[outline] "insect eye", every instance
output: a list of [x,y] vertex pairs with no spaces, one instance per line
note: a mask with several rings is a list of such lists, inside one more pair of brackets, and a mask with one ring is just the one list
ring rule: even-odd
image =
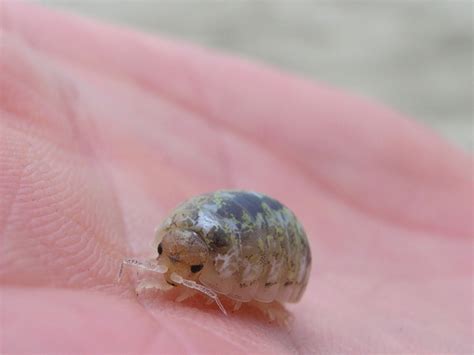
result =
[[191,265],[191,271],[192,273],[196,273],[200,271],[201,269],[202,271],[203,265],[204,264],[200,264],[196,265]]
[[158,246],[158,250],[157,248],[158,251],[158,254],[161,255],[163,251],[162,245],[161,242]]

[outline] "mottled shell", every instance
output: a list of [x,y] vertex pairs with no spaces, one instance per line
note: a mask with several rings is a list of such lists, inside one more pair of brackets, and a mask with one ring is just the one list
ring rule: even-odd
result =
[[157,242],[170,229],[179,228],[196,232],[209,247],[209,259],[199,276],[199,282],[211,289],[232,299],[243,302],[254,300],[267,303],[276,300],[282,302],[298,302],[307,286],[311,265],[311,255],[308,241],[304,229],[290,210],[274,199],[258,193],[242,191],[218,191],[191,198],[176,208],[157,231]]

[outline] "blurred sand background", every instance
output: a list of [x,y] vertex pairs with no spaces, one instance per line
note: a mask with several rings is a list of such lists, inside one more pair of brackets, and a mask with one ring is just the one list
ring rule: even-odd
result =
[[430,126],[458,146],[472,152],[473,146],[473,2],[469,0],[318,1],[278,0],[259,1],[255,0],[153,0],[146,1],[102,0],[36,0],[41,3],[151,32],[157,32],[265,62],[316,81],[323,82],[375,99]]

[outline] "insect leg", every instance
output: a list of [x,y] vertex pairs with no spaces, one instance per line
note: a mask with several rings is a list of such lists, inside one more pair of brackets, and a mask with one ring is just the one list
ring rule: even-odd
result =
[[[193,289],[187,288],[183,288],[185,289],[181,289],[181,293],[179,294],[175,300],[175,302],[181,302],[193,296],[197,291]],[[211,300],[212,302],[212,299]]]
[[141,280],[138,284],[135,289],[136,293],[138,294],[144,291],[144,290],[155,289],[162,291],[167,291],[174,288],[170,285],[162,278],[146,278],[148,279]]
[[208,298],[205,303],[207,305],[209,305],[213,303],[214,301],[212,298]]
[[176,273],[172,273],[170,277],[172,281],[178,284],[182,284],[182,285],[192,289],[194,289],[203,293],[214,300],[222,312],[226,315],[228,315],[226,311],[215,292],[209,289],[204,286],[197,283],[191,280],[184,279]]
[[293,319],[290,313],[278,302],[264,303],[256,301],[252,301],[250,304],[258,309],[264,313],[264,314],[271,322],[276,321],[280,325],[287,327],[289,327]]

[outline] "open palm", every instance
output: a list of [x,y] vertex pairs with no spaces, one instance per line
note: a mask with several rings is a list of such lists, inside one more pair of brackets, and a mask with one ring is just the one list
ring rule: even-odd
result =
[[[229,57],[215,55],[204,50],[31,7],[2,2],[1,8],[0,183],[0,212],[1,352],[50,352],[231,353],[472,352],[472,194],[471,160],[421,127],[385,109],[356,98]],[[288,307],[295,317],[290,330],[274,325],[248,307],[226,317],[214,306],[205,306],[200,296],[181,305],[162,295],[137,298],[131,280],[116,284],[117,269],[123,257],[150,255],[154,228],[177,203],[192,195],[221,188],[254,189],[278,198],[297,213],[310,236],[314,262],[309,286],[301,302]]]

